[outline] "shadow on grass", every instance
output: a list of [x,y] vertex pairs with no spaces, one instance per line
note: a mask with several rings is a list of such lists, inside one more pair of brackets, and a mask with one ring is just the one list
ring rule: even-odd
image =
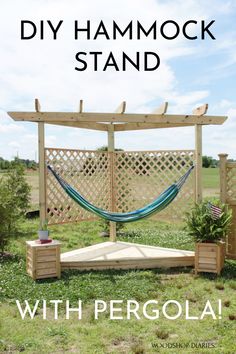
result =
[[[182,267],[180,268],[169,268],[147,269],[131,269],[123,270],[119,269],[115,270],[116,269],[104,270],[88,270],[90,271],[82,270],[84,271],[78,270],[66,270],[62,272],[62,278],[63,280],[67,280],[69,281],[71,277],[78,276],[84,276],[88,275],[91,276],[91,272],[95,277],[109,278],[110,279],[113,277],[121,276],[130,275],[134,274],[136,276],[140,274],[140,277],[144,277],[143,272],[147,272],[147,271],[151,274],[156,275],[167,274],[172,275],[176,275],[180,274],[185,273],[187,274],[192,272],[192,268],[188,267]],[[114,280],[115,282],[115,277]]]
[[22,257],[19,255],[14,254],[7,252],[0,252],[0,264],[3,263],[12,263],[17,262],[17,263],[24,257]]
[[11,238],[16,239],[16,240],[21,238],[25,238],[30,239],[32,238],[32,229],[28,228],[30,229],[24,230],[19,230],[13,234]]
[[[142,278],[148,276],[146,272],[149,272],[150,279],[151,278],[156,275],[178,275],[183,273],[187,274],[192,273],[193,269],[189,267],[183,267],[179,268],[145,269],[139,269],[117,270],[112,269],[108,270],[88,270],[90,271],[82,270],[84,271],[78,270],[66,270],[62,272],[60,280],[65,284],[69,284],[71,280],[75,277],[86,277],[86,276],[95,278],[103,280],[109,280],[115,284],[117,280],[117,277],[133,276],[137,278],[138,277]],[[41,284],[48,284],[57,282],[59,280],[56,278],[51,278],[49,279],[40,279],[36,280],[36,283]]]

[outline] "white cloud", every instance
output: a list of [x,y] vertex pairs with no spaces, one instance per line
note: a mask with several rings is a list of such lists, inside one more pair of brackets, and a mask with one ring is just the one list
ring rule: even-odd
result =
[[[25,109],[31,109],[30,98],[39,96],[42,100],[43,107],[50,109],[70,108],[71,104],[83,96],[88,103],[89,107],[99,109],[108,106],[105,110],[109,109],[121,99],[126,98],[132,109],[145,102],[164,97],[169,96],[175,85],[175,76],[167,60],[193,53],[194,49],[183,37],[174,41],[167,41],[160,38],[156,41],[147,40],[139,41],[120,40],[114,41],[99,40],[95,41],[77,41],[72,40],[73,28],[73,21],[79,18],[82,27],[86,19],[91,19],[91,27],[95,32],[98,23],[102,18],[109,26],[113,18],[120,25],[129,23],[131,19],[138,19],[145,25],[151,25],[153,21],[157,19],[158,23],[172,17],[177,21],[181,23],[192,15],[196,18],[206,18],[209,13],[208,7],[201,2],[191,1],[187,3],[182,1],[164,3],[159,1],[149,0],[145,3],[141,0],[135,2],[121,0],[112,2],[105,0],[99,1],[99,6],[94,6],[94,1],[71,1],[69,6],[67,1],[59,1],[55,12],[55,2],[38,2],[26,0],[27,8],[15,1],[15,10],[12,15],[12,1],[3,5],[6,15],[10,13],[13,17],[10,26],[8,22],[8,16],[4,16],[0,25],[4,31],[8,33],[7,42],[3,39],[2,61],[8,69],[3,71],[1,76],[7,84],[4,88],[7,105],[14,103],[15,109],[23,109],[23,105],[18,98],[15,104],[15,99],[19,97],[19,89]],[[130,70],[124,73],[105,72],[95,73],[91,70],[79,74],[74,71],[75,62],[74,57],[75,53],[80,50],[99,50],[105,53],[112,51],[119,56],[121,49],[131,54],[137,51],[152,50],[161,54],[161,68],[154,73],[139,73]],[[41,19],[64,19],[61,35],[57,41],[43,40],[19,41],[21,18],[32,19],[37,23]],[[51,36],[46,26],[45,28],[45,36]]]
[[[177,1],[133,0],[102,0],[97,3],[91,0],[72,0],[42,1],[24,0],[24,7],[18,0],[13,0],[2,4],[0,18],[0,33],[5,33],[0,40],[1,49],[0,88],[1,106],[3,110],[34,110],[34,97],[39,97],[43,110],[76,110],[80,98],[84,98],[84,109],[88,111],[113,111],[121,101],[127,100],[127,112],[149,112],[163,101],[170,101],[170,113],[190,113],[195,106],[205,102],[211,95],[210,89],[200,83],[197,90],[181,87],[182,77],[176,75],[172,63],[174,59],[185,56],[192,57],[208,55],[214,48],[202,42],[191,42],[181,38],[171,41],[166,41],[160,38],[156,41],[147,40],[137,41],[122,40],[112,41],[101,40],[93,41],[73,41],[73,20],[80,20],[83,25],[88,18],[95,27],[101,19],[110,27],[113,19],[122,26],[126,25],[131,21],[137,19],[146,26],[151,25],[156,20],[161,21],[172,18],[181,23],[191,18],[198,19],[210,19],[222,15],[227,16],[234,5],[231,1],[211,1],[211,6],[204,0]],[[94,72],[90,69],[84,72],[79,73],[74,70],[76,63],[74,59],[75,52],[97,50],[107,53],[112,50],[118,58],[122,50],[132,55],[137,51],[155,51],[161,56],[161,67],[155,72],[138,72],[131,70],[124,72]],[[187,148],[193,147],[193,129],[167,130],[121,133],[117,134],[117,145],[128,149]],[[16,152],[10,142],[18,141],[21,156],[33,158],[37,149],[37,124],[15,123],[0,112],[0,132],[5,134],[0,146],[0,155],[11,156]],[[106,144],[106,134],[82,130],[77,130],[49,126],[47,130],[46,145],[51,146],[93,148]],[[65,19],[57,41],[36,39],[29,41],[20,41],[20,22],[23,18],[35,21],[51,19],[56,22],[60,19]],[[213,132],[218,132],[227,135],[232,127],[225,124],[225,127],[215,127],[211,130],[207,128],[207,143],[203,146],[215,156],[218,148]],[[221,102],[221,110],[232,108],[226,97]],[[223,41],[217,41],[217,50],[221,50]],[[227,148],[232,149],[233,140],[225,139],[229,142]],[[45,36],[51,36],[47,26],[45,28]],[[226,49],[233,44],[228,37]]]
[[15,148],[20,148],[20,144],[16,141],[11,141],[10,143],[9,141],[9,146]]
[[219,103],[220,108],[224,109],[229,108],[234,104],[233,102],[226,99],[222,99]]
[[1,109],[0,110],[0,133],[9,133],[24,132],[25,130],[25,129],[21,123],[13,123],[13,120],[9,117],[7,113]]
[[14,132],[15,133],[20,132],[25,129],[22,128],[24,127],[21,127],[15,124],[0,124],[0,133],[10,133]]
[[46,140],[45,138],[46,142],[45,140],[45,145],[48,146],[54,145],[54,147],[57,141],[57,139],[55,135],[46,135]]
[[228,153],[230,158],[236,159],[236,108],[231,108],[225,113],[228,117],[227,121],[225,122],[223,126],[210,126],[204,128],[204,133],[203,137],[205,142],[205,146],[207,147],[207,154],[212,155],[216,157],[218,153]]

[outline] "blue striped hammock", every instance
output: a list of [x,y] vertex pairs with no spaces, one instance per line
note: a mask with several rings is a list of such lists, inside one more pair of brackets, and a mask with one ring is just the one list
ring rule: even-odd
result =
[[70,185],[49,165],[47,165],[48,170],[52,173],[60,185],[67,194],[78,204],[83,208],[88,211],[93,213],[102,218],[109,221],[116,222],[122,222],[124,223],[136,221],[150,216],[165,209],[176,197],[190,174],[194,166],[191,166],[187,171],[177,182],[172,184],[157,197],[154,201],[139,209],[129,212],[124,213],[112,212],[107,211],[97,207],[84,198],[79,192]]

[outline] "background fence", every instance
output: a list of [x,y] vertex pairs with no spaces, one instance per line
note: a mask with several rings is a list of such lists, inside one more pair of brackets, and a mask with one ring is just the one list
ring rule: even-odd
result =
[[226,252],[228,258],[236,259],[236,162],[227,161],[227,154],[220,154],[220,182],[221,186],[220,190],[221,194],[221,200],[223,203],[227,203],[232,210],[232,222],[230,231],[227,238],[227,247]]
[[230,232],[228,236],[227,249],[227,254],[228,258],[231,258],[236,259],[236,163],[228,162],[226,164],[226,200],[227,204],[229,204],[232,210],[232,223]]

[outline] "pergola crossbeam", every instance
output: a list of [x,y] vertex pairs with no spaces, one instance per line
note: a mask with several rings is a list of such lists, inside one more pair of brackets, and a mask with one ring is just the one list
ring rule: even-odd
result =
[[107,132],[108,130],[108,124],[92,122],[93,123],[87,122],[89,123],[83,122],[47,122],[47,124],[54,125],[64,126],[69,127],[85,129],[100,131],[104,131]]
[[[125,123],[121,124],[116,124],[114,130],[117,131],[123,131],[136,130],[149,129],[153,129],[169,127],[171,126],[164,124],[163,125],[159,123],[158,124],[146,123]],[[152,114],[159,115],[164,115],[167,111],[168,106],[168,102],[165,102],[162,104],[152,112]],[[173,127],[179,126],[177,125],[173,125]]]
[[156,129],[170,128],[183,127],[188,127],[196,125],[194,124],[180,124],[162,123],[164,124],[158,123],[127,123],[125,124],[115,124],[114,126],[114,130],[117,132],[129,131],[136,130]]
[[186,115],[181,115],[167,114],[163,115],[157,114],[141,114],[139,113],[135,114],[125,113],[121,114],[115,113],[96,113],[88,112],[84,113],[74,112],[9,112],[7,113],[16,121],[45,122],[46,123],[61,122],[65,123],[70,122],[82,122],[87,123],[94,122],[98,123],[105,122],[110,122],[116,123],[120,122],[131,123],[138,123],[179,124],[180,127],[183,124],[200,124],[205,125],[209,124],[216,125],[220,125],[224,123],[227,118],[226,116],[208,116]]

